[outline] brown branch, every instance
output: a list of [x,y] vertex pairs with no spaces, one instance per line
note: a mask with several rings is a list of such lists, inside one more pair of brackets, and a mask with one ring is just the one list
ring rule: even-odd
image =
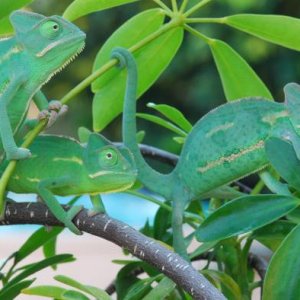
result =
[[[80,230],[103,238],[116,244],[128,250],[130,253],[155,267],[171,279],[193,297],[193,299],[217,300],[225,298],[204,276],[197,271],[187,262],[175,253],[170,251],[154,240],[145,236],[136,230],[124,223],[109,217],[105,214],[99,214],[92,217],[88,217],[88,210],[84,209],[73,220]],[[35,224],[55,226],[63,226],[49,211],[46,205],[39,203],[30,203],[8,203],[6,207],[4,220],[0,223],[1,225],[16,224]]]

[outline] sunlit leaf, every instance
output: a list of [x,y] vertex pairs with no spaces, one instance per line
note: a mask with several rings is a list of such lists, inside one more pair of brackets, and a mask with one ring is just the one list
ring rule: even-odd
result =
[[120,6],[124,4],[130,3],[138,1],[139,0],[75,0],[67,7],[63,15],[63,17],[71,21],[88,14],[93,12],[100,11],[114,7]]
[[249,65],[236,51],[223,41],[217,40],[210,40],[209,45],[213,55],[222,83],[225,94],[228,101],[234,100],[246,97],[263,97],[268,99],[272,99],[272,96],[269,90],[255,72]]
[[239,14],[237,15],[229,16],[222,19],[224,23],[228,25],[237,29],[258,37],[267,41],[292,49],[300,51],[300,38],[299,34],[300,30],[300,19],[287,16],[277,15],[267,15],[245,14]]
[[[153,40],[134,53],[138,69],[139,78],[138,87],[138,96],[145,92],[156,80],[168,65],[176,53],[182,41],[183,36],[183,32],[182,28],[176,28],[166,32]],[[92,89],[95,94],[93,102],[93,126],[95,131],[100,131],[122,111],[122,106],[124,97],[126,77],[126,70],[121,70],[115,67],[107,72],[92,84]],[[99,52],[96,58],[94,66],[94,70],[98,69],[110,60],[112,49],[118,46],[128,48],[136,44],[146,37],[160,28],[164,20],[164,15],[160,9],[153,9],[144,12],[132,18],[123,25],[108,39]]]

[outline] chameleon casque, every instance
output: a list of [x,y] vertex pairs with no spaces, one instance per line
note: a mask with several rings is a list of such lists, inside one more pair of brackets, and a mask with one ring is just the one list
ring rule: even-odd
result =
[[34,193],[38,194],[58,220],[59,220],[74,233],[79,234],[81,233],[72,222],[73,217],[83,208],[80,206],[73,206],[66,212],[60,205],[55,196],[80,195],[89,194],[93,205],[92,213],[103,212],[103,208],[99,194],[104,193],[121,191],[129,188],[134,184],[137,174],[133,157],[129,150],[124,147],[118,147],[113,145],[101,135],[92,132],[87,138],[87,142],[81,143],[74,139],[69,137],[53,135],[42,135],[36,138],[32,145],[29,148],[32,154],[28,159],[18,161],[16,168],[11,177],[7,186],[7,190],[17,193]]
[[41,86],[47,82],[53,75],[59,71],[72,60],[72,58],[82,50],[84,46],[85,34],[76,26],[59,16],[46,17],[39,14],[22,11],[15,11],[10,15],[10,19],[15,31],[15,35],[11,37],[0,40],[0,135],[1,139],[0,148],[0,156],[3,156],[3,148],[7,159],[21,159],[29,157],[31,152],[27,149],[22,149],[17,147],[14,137],[24,122],[31,99],[33,99],[37,106],[41,111],[47,109],[54,111],[60,109],[59,101],[52,101],[48,102],[46,98],[40,90]]
[[266,153],[265,148],[270,138],[274,138],[288,141],[293,147],[299,160],[300,158],[300,90],[299,85],[292,83],[285,86],[285,103],[278,103],[260,98],[247,98],[224,104],[209,112],[196,123],[187,138],[182,150],[178,163],[172,172],[168,174],[162,174],[151,168],[144,159],[139,150],[136,138],[136,121],[135,116],[136,110],[137,70],[135,60],[131,53],[122,48],[118,48],[113,51],[112,57],[118,59],[121,66],[127,68],[127,80],[123,116],[123,138],[124,144],[133,153],[137,167],[139,180],[150,190],[163,196],[167,199],[173,201],[173,212],[172,221],[174,250],[188,259],[182,231],[183,217],[183,212],[187,204],[194,199],[200,199],[206,193],[252,173],[259,171],[270,163]]

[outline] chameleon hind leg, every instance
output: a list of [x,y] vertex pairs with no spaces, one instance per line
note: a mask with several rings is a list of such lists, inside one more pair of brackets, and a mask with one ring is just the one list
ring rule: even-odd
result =
[[178,198],[173,200],[172,222],[173,236],[173,247],[175,251],[185,259],[189,262],[189,258],[188,256],[184,237],[183,232],[183,222],[184,206],[183,199]]
[[64,178],[48,179],[42,180],[38,185],[38,193],[41,197],[50,210],[58,220],[62,222],[69,230],[76,234],[80,235],[82,233],[75,225],[71,220],[82,210],[82,206],[73,206],[66,212],[59,203],[54,195],[51,191],[52,189],[57,188],[68,186],[72,184],[72,180],[67,177],[62,177]]
[[93,207],[88,213],[89,216],[93,216],[100,213],[105,213],[105,208],[101,197],[98,193],[98,195],[90,195],[90,199],[92,203]]

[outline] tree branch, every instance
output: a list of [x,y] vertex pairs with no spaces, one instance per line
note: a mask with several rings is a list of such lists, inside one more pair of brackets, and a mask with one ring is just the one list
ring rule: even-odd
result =
[[[130,253],[155,267],[171,279],[193,297],[193,299],[206,300],[217,300],[225,298],[207,279],[177,254],[170,251],[154,240],[145,236],[126,224],[120,221],[111,218],[105,214],[99,214],[92,217],[88,217],[88,210],[84,209],[72,220],[80,230],[103,238],[116,244],[128,250]],[[1,225],[16,224],[35,224],[55,226],[63,226],[49,211],[46,205],[39,203],[27,202],[29,203],[8,203],[6,207],[4,220],[0,223]]]

